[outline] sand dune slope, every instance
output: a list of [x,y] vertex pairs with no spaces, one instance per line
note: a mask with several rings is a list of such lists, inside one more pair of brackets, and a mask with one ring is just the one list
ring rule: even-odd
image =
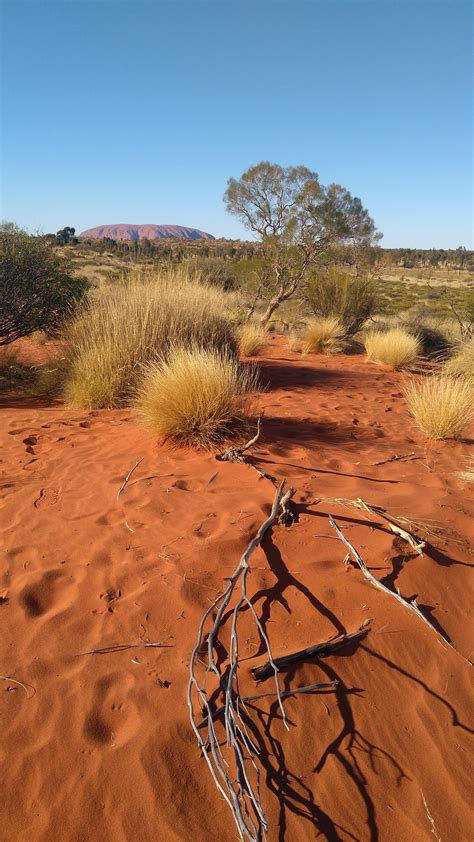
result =
[[[189,658],[201,616],[269,510],[274,490],[248,466],[215,462],[214,455],[162,448],[136,427],[131,411],[78,412],[26,398],[5,397],[0,411],[2,455],[0,524],[4,555],[0,579],[0,673],[24,684],[0,680],[2,791],[1,840],[133,842],[235,840],[236,834],[228,809],[212,783],[190,729],[186,701]],[[291,730],[287,733],[270,699],[252,709],[263,769],[261,783],[271,842],[320,839],[400,842],[404,840],[458,842],[474,838],[470,817],[472,721],[470,699],[472,641],[472,490],[456,476],[470,448],[467,442],[428,445],[411,423],[400,395],[401,375],[368,364],[360,357],[299,357],[276,340],[262,362],[264,433],[255,461],[262,470],[297,487],[298,521],[292,528],[275,527],[254,555],[250,584],[256,610],[263,619],[277,656],[373,621],[367,639],[331,657],[308,662],[282,674],[285,687],[337,679],[335,692],[290,698],[286,703]],[[445,530],[432,536],[422,558],[381,525],[368,526],[361,515],[333,504],[312,502],[321,497],[357,497]],[[331,511],[378,578],[412,598],[460,654],[445,646],[429,628],[365,581],[358,569],[343,564],[345,550],[327,523]],[[242,691],[256,692],[249,669],[265,660],[255,626],[242,619]],[[166,646],[87,655],[91,648],[159,641]],[[121,496],[116,495],[128,471],[141,459]],[[404,454],[414,454],[408,461],[385,461]]]

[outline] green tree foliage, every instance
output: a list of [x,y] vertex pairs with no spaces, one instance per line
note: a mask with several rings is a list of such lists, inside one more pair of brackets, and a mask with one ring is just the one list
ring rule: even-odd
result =
[[306,298],[314,314],[323,317],[334,316],[342,323],[347,334],[351,336],[361,329],[368,319],[376,313],[378,302],[376,284],[372,278],[350,274],[337,266],[331,266],[326,270],[313,275],[308,278],[306,290]]
[[56,233],[55,240],[55,245],[65,245],[70,242],[75,244],[79,241],[75,237],[75,228],[67,226]]
[[261,241],[266,261],[272,272],[274,287],[261,321],[265,325],[279,305],[293,296],[304,280],[308,269],[323,252],[336,245],[368,247],[380,238],[375,229],[374,223],[361,201],[340,185],[332,184],[326,187],[320,184],[317,174],[302,166],[285,168],[266,161],[250,168],[238,180],[230,178],[223,198],[228,211],[242,221]]
[[0,226],[0,345],[6,345],[37,330],[43,330],[51,334],[57,331],[82,297],[87,287],[87,282],[83,279],[74,276],[67,261],[56,254],[48,241],[43,238],[30,236],[23,231],[9,224]]

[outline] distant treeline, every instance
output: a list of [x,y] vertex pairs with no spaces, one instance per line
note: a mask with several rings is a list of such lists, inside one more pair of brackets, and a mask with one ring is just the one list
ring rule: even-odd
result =
[[[141,258],[164,260],[176,262],[191,256],[227,258],[236,261],[248,259],[261,252],[261,243],[248,241],[220,239],[212,240],[195,240],[163,239],[149,240],[145,238],[138,241],[116,240],[109,238],[102,239],[79,240],[74,242],[74,247],[80,251],[104,253],[109,252],[121,257],[134,259]],[[454,249],[413,249],[407,248],[387,249],[376,246],[364,250],[364,256],[367,264],[389,267],[398,267],[406,269],[417,268],[442,268],[463,271],[474,271],[474,251],[461,247]],[[344,248],[339,248],[339,258],[344,262]],[[347,253],[348,263],[352,262]]]

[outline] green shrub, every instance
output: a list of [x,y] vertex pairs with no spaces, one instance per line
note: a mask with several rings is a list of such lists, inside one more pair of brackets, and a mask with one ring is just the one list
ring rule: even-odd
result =
[[366,322],[377,311],[378,299],[374,280],[364,277],[354,276],[333,265],[324,273],[309,279],[307,286],[307,299],[312,312],[319,317],[336,317],[342,325],[346,334],[351,336],[360,330]]
[[0,345],[7,345],[21,337],[30,335],[36,331],[44,331],[50,334],[57,332],[72,314],[74,309],[85,293],[87,286],[85,279],[75,277],[68,262],[54,252],[50,243],[43,238],[30,236],[13,225],[3,225],[0,229]]
[[203,282],[214,286],[218,286],[227,291],[234,289],[235,285],[235,263],[231,260],[220,257],[208,256],[196,256],[183,261],[183,268],[189,270],[191,274],[198,274]]

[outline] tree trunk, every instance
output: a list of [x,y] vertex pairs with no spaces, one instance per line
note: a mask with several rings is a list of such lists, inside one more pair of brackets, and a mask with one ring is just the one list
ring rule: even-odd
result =
[[294,293],[298,285],[298,281],[294,280],[286,290],[284,284],[281,285],[277,294],[271,299],[267,308],[261,319],[261,326],[266,327],[271,317],[280,304],[289,299]]

